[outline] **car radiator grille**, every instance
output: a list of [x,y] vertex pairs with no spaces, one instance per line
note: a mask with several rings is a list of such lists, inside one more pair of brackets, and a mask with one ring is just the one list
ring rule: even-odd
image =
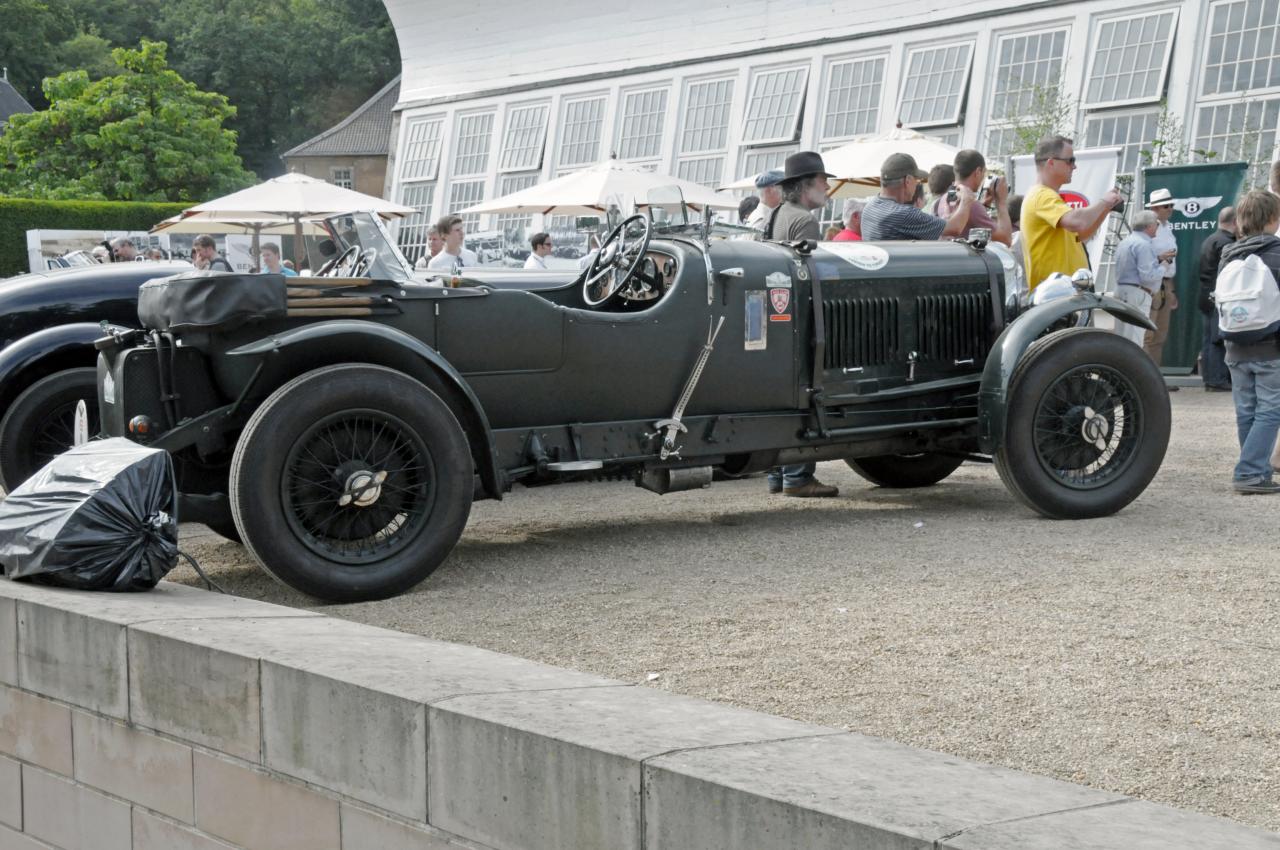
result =
[[926,295],[917,296],[915,300],[916,336],[920,361],[944,361],[948,363],[984,358],[989,347],[991,298],[988,293],[982,292]]
[[824,322],[826,331],[825,369],[833,369],[882,365],[901,359],[899,331],[899,306],[896,298],[887,297],[827,298],[823,303]]

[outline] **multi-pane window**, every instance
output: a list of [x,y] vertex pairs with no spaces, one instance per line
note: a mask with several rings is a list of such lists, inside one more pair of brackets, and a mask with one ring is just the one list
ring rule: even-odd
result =
[[1047,32],[1005,36],[1000,39],[996,48],[995,71],[990,119],[994,121],[1016,118],[1029,112],[1059,87],[1067,36],[1065,28]]
[[458,116],[453,172],[453,176],[468,176],[485,174],[487,168],[493,127],[494,113],[486,112]]
[[1252,89],[1280,87],[1280,0],[1233,0],[1212,6],[1202,94],[1207,95],[1240,92]]
[[455,181],[450,185],[448,213],[462,215],[467,228],[474,229],[478,227],[480,218],[479,214],[464,214],[460,211],[484,201],[485,180],[477,180]]
[[984,152],[989,163],[1000,163],[1009,156],[1028,152],[1018,149],[1021,145],[1021,140],[1016,130],[1010,127],[995,126],[988,129],[988,139]]
[[666,88],[625,92],[622,102],[618,155],[622,160],[651,159],[661,156],[661,146],[669,94]]
[[939,128],[928,131],[927,135],[947,145],[958,148],[961,144],[962,132],[962,128],[956,127],[954,128]]
[[1100,21],[1097,32],[1097,46],[1093,57],[1084,100],[1088,107],[1115,106],[1159,100],[1163,93],[1177,16],[1176,9],[1152,14]]
[[681,159],[677,165],[677,177],[709,187],[714,188],[721,184],[724,167],[724,156]]
[[833,62],[828,69],[828,83],[822,130],[822,139],[841,139],[874,132],[878,129],[879,107],[881,101],[886,60],[883,56]]
[[679,148],[680,154],[690,154],[721,151],[727,147],[730,111],[732,106],[734,82],[731,78],[692,82],[688,84]]
[[[528,213],[508,213],[498,215],[495,220],[496,229],[504,231],[507,235],[509,244],[514,240],[521,240],[532,221],[532,215]],[[532,187],[537,184],[540,175],[536,173],[529,174],[513,174],[501,176],[499,187],[499,197],[503,197]]]
[[413,119],[407,123],[402,159],[402,180],[435,179],[439,162],[441,135],[443,119],[438,117]]
[[431,216],[435,184],[421,182],[405,184],[401,187],[400,202],[406,206],[413,207],[416,211],[400,220],[397,244],[410,262],[415,262],[425,253],[427,246],[427,230],[435,224]]
[[1216,161],[1244,160],[1253,164],[1248,178],[1251,185],[1264,185],[1266,171],[1276,149],[1277,133],[1280,128],[1280,97],[1268,99],[1256,99],[1201,106],[1198,112],[1195,136],[1195,149],[1214,152]]
[[742,159],[742,165],[739,171],[742,178],[753,177],[765,171],[773,169],[780,169],[784,166],[785,158],[799,149],[795,146],[780,148],[770,148],[748,149],[743,152]]
[[606,101],[604,96],[565,100],[561,128],[559,167],[566,168],[593,164],[598,161],[602,125]]
[[512,107],[508,113],[507,122],[499,165],[500,171],[519,171],[541,168],[545,143],[548,111],[547,103]]
[[1148,148],[1156,137],[1160,115],[1159,110],[1142,110],[1144,111],[1100,113],[1090,116],[1086,123],[1081,147],[1099,147],[1122,146],[1123,150],[1121,155],[1119,169],[1121,173],[1137,174],[1143,165],[1149,164],[1142,159],[1141,151]]
[[804,67],[761,71],[755,75],[747,105],[742,141],[747,144],[775,143],[793,140],[796,136],[808,78],[808,69]]
[[973,43],[934,45],[914,49],[909,53],[900,109],[901,118],[905,125],[924,126],[956,123],[959,119],[968,82]]
[[349,167],[332,167],[330,170],[330,183],[340,188],[353,189],[353,169]]

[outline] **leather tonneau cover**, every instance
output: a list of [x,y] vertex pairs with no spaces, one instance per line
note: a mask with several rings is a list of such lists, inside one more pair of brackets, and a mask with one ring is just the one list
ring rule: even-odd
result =
[[253,321],[284,317],[286,313],[286,285],[284,276],[271,274],[244,274],[208,271],[194,271],[146,282],[139,290],[138,315],[143,328],[164,331],[227,331]]

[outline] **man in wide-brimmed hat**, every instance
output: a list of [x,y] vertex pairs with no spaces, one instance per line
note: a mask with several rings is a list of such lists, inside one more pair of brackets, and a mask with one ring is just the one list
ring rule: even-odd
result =
[[1153,295],[1150,317],[1157,326],[1156,330],[1147,332],[1144,339],[1144,348],[1157,365],[1161,364],[1164,345],[1168,335],[1172,312],[1177,309],[1178,303],[1174,283],[1177,249],[1175,236],[1168,223],[1174,210],[1175,200],[1168,188],[1159,188],[1150,192],[1149,200],[1145,208],[1155,213],[1159,223],[1152,245],[1161,263],[1164,278],[1160,290]]
[[[783,202],[773,214],[765,232],[765,238],[777,241],[819,240],[821,232],[819,223],[814,213],[825,205],[829,188],[826,178],[834,176],[826,172],[821,155],[815,152],[804,151],[793,154],[786,159],[781,184]],[[769,492],[804,498],[837,496],[839,488],[823,484],[814,477],[815,463],[807,463],[777,467],[770,471],[768,478]]]

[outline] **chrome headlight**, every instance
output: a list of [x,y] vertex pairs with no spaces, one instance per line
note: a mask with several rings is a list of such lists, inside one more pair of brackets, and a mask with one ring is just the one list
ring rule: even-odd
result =
[[1006,318],[1012,319],[1028,305],[1028,291],[1025,274],[1021,264],[1010,247],[997,242],[991,242],[985,247],[988,251],[995,254],[1000,260],[1004,271],[1005,291],[1005,304]]

